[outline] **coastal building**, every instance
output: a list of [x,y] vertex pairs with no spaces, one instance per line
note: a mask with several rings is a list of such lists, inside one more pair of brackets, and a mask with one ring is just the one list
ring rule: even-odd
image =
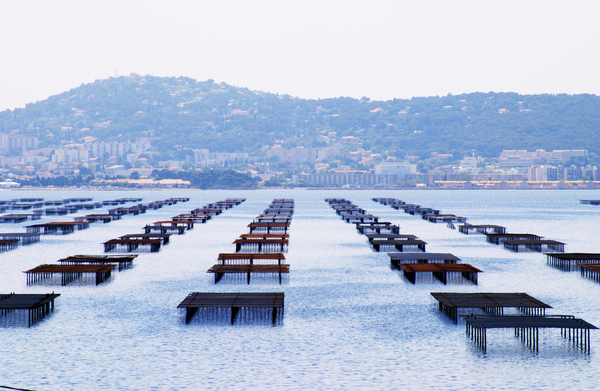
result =
[[226,162],[244,163],[249,161],[249,157],[248,153],[241,153],[237,152],[233,153],[210,153],[208,149],[198,149],[194,150],[195,154],[195,164],[202,167],[208,166],[216,164],[222,164]]
[[499,165],[506,167],[531,166],[535,163],[541,164],[552,163],[563,163],[574,157],[588,157],[588,150],[560,150],[546,151],[542,149],[537,150],[532,152],[525,150],[504,150],[499,157]]
[[400,180],[404,180],[407,176],[416,174],[416,165],[411,163],[407,162],[388,162],[375,165],[375,175],[393,175],[397,176]]
[[397,186],[399,178],[398,175],[388,174],[382,174],[382,175],[366,173],[362,174],[354,173],[337,173],[333,174],[304,174],[292,175],[292,184],[296,185],[302,183],[308,186],[340,187],[347,186],[365,187],[386,186]]
[[564,180],[568,181],[587,180],[595,181],[600,179],[597,166],[588,166],[582,167],[570,166],[566,167],[560,166],[533,166],[528,168],[527,175],[527,181],[559,181]]
[[24,151],[36,149],[39,143],[39,139],[35,137],[21,136],[15,136],[7,134],[0,134],[0,154],[5,154],[9,153],[11,149],[18,149]]

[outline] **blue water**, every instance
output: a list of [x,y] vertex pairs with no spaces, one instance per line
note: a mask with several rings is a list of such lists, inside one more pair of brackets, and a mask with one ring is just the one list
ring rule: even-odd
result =
[[[535,353],[520,343],[510,330],[488,331],[488,352],[482,353],[465,334],[465,323],[453,324],[439,311],[428,292],[525,292],[553,306],[549,314],[572,314],[600,327],[599,283],[584,278],[577,272],[564,272],[546,265],[546,257],[538,253],[513,253],[486,242],[482,235],[463,235],[440,224],[433,224],[372,201],[372,197],[393,197],[469,218],[471,224],[499,224],[507,227],[509,232],[528,232],[567,243],[566,252],[600,252],[600,207],[579,204],[579,200],[600,198],[596,191],[182,191],[91,192],[73,191],[1,191],[0,199],[40,196],[48,200],[84,196],[99,200],[138,196],[146,202],[173,197],[190,197],[190,201],[107,224],[92,224],[90,229],[65,236],[42,236],[42,242],[0,254],[0,292],[34,293],[61,292],[54,313],[33,327],[0,326],[0,385],[45,390],[298,389],[540,389],[597,389],[600,379],[600,331],[592,331],[592,353],[584,354],[565,341],[557,330],[541,330],[539,352]],[[171,236],[171,242],[158,253],[140,255],[129,270],[113,273],[111,280],[98,286],[78,284],[70,286],[27,286],[23,271],[70,255],[103,253],[103,241],[128,233],[139,233],[144,225],[229,197],[247,197],[247,201],[180,236]],[[445,286],[435,281],[412,284],[390,268],[387,254],[372,252],[364,236],[340,219],[325,201],[325,197],[344,197],[386,221],[397,223],[404,234],[415,234],[428,243],[428,252],[450,252],[482,270],[478,286],[467,283]],[[247,230],[246,225],[275,198],[295,198],[295,204],[287,261],[292,265],[288,283],[280,286],[268,280],[245,285],[215,283],[207,271],[220,252],[234,252],[232,241]],[[186,324],[177,304],[190,292],[285,291],[285,315],[281,326],[256,325]],[[30,223],[0,225],[1,232],[21,230]],[[42,221],[65,221],[76,215],[44,217]]]

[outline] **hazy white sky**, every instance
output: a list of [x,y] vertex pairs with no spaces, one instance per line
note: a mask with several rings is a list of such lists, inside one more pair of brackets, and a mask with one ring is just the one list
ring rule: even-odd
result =
[[386,99],[481,91],[532,93],[600,93],[600,0],[486,1],[375,1],[284,1],[137,1],[117,0],[31,1],[1,0],[0,5],[0,110],[23,106],[95,80],[133,72],[161,76],[186,76],[201,80],[211,79],[242,87],[308,98],[323,98],[344,96]]

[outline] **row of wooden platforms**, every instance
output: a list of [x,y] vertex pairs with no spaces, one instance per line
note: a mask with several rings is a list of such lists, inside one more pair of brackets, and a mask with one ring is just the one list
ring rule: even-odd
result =
[[457,216],[453,214],[441,214],[440,211],[432,208],[423,207],[416,204],[407,204],[406,202],[392,198],[373,198],[373,201],[378,202],[384,205],[390,205],[393,209],[402,210],[406,213],[413,215],[420,215],[422,219],[434,223],[466,223],[466,218],[461,216]]
[[[544,328],[560,329],[561,336],[569,340],[578,348],[586,353],[590,353],[590,330],[597,329],[594,325],[570,315],[547,315],[545,310],[553,307],[525,293],[465,293],[431,292],[432,296],[438,301],[439,309],[445,313],[454,323],[458,323],[458,317],[462,316],[465,322],[467,335],[485,352],[487,347],[487,329],[514,329],[515,336],[519,338],[523,344],[537,352],[539,345],[539,329]],[[504,314],[507,308],[517,309],[522,314]],[[476,314],[475,310],[481,310],[485,314]]]
[[[464,293],[432,292],[431,294],[438,302],[439,309],[447,315],[456,324],[460,316],[465,319],[467,335],[485,352],[487,345],[487,329],[511,328],[522,343],[537,351],[539,344],[539,328],[559,328],[562,336],[572,341],[574,345],[589,354],[590,349],[590,330],[597,328],[586,321],[567,315],[546,315],[546,310],[552,307],[524,293]],[[545,249],[552,252],[547,254],[549,264],[565,270],[571,270],[578,267],[582,273],[600,281],[600,254],[564,253],[564,243],[545,239],[537,235],[527,234],[507,233],[505,227],[494,225],[472,225],[466,223],[458,226],[460,232],[466,234],[477,233],[486,235],[488,243],[501,244],[506,248],[516,252],[527,251],[541,252]],[[457,259],[449,254],[411,254],[405,253],[399,254],[389,253],[391,261],[399,265],[410,280],[418,271],[427,271],[432,273],[434,277],[444,282],[446,277],[445,272],[450,270],[455,271]],[[373,199],[383,204],[396,206],[396,209],[414,210],[416,206],[408,206],[402,201],[389,198]],[[513,309],[521,312],[516,314],[506,314],[504,309]],[[444,263],[430,263],[432,260],[443,260]],[[452,223],[448,226],[455,228]],[[462,273],[469,272],[465,269]],[[400,263],[408,261],[412,263]]]
[[[206,207],[194,209],[192,212],[174,216],[169,220],[163,220],[148,224],[143,228],[145,233],[137,234],[127,234],[103,243],[105,253],[122,252],[130,253],[137,252],[156,252],[160,251],[161,247],[169,243],[171,234],[183,234],[187,231],[193,228],[195,223],[205,223],[223,210],[227,209],[244,201],[244,199],[230,199],[211,204],[211,208]],[[204,213],[193,212],[201,209],[205,210]]]
[[[25,227],[26,233],[13,232],[11,233],[0,233],[0,252],[14,249],[21,245],[27,245],[39,242],[41,235],[64,235],[72,233],[76,231],[89,228],[90,223],[97,221],[110,222],[116,219],[120,219],[121,215],[106,214],[104,215],[92,215],[77,217],[73,221],[61,222],[52,222],[41,224],[36,224]],[[33,220],[37,220],[41,218],[42,212],[29,214],[13,214],[0,216],[0,222],[21,222],[29,219]],[[70,205],[75,211],[82,208],[89,209],[104,206],[103,202],[86,205]],[[63,200],[61,201],[47,201],[49,205],[73,202],[70,200]],[[129,202],[130,200],[141,201],[139,198],[132,199],[110,200],[106,202]],[[46,215],[61,214],[63,213],[51,213],[48,209]]]
[[[48,284],[59,284],[63,286],[67,285],[76,280],[87,282],[91,279],[96,286],[110,279],[113,269],[122,270],[131,267],[133,260],[137,257],[136,253],[127,255],[80,255],[70,256],[58,261],[59,264],[43,264],[24,272],[27,276],[27,284],[30,285],[41,283]],[[149,243],[153,245],[159,245],[162,240],[168,241],[168,236],[162,236],[154,239],[143,237],[133,243],[129,243],[127,239],[117,239],[105,244],[105,249],[108,244],[115,246],[121,243],[127,243],[128,249],[130,250],[137,246]],[[153,203],[161,206],[165,204],[173,204],[182,201],[187,201],[187,199],[179,198],[177,199],[170,199]],[[132,199],[139,202],[142,199]],[[125,201],[130,199],[122,199]]]
[[217,259],[218,263],[209,268],[206,272],[214,274],[214,282],[218,283],[225,275],[245,275],[246,284],[250,284],[252,274],[275,274],[280,285],[284,276],[289,275],[290,265],[282,263],[285,259],[284,252],[288,250],[289,238],[289,229],[294,208],[294,199],[274,199],[259,217],[276,218],[285,218],[286,223],[266,222],[257,222],[256,220],[249,225],[249,233],[240,235],[233,243],[235,247],[235,253],[220,253]]
[[[398,230],[393,233],[389,232],[383,233],[372,233],[372,229],[366,228],[362,222],[357,228],[363,235],[367,230],[366,236],[375,251],[388,250],[395,250],[399,252],[388,252],[392,266],[401,270],[405,278],[415,285],[418,275],[429,274],[444,284],[458,279],[465,279],[475,284],[478,282],[478,274],[481,270],[468,264],[460,264],[460,259],[452,254],[434,253],[426,253],[426,242],[419,239],[414,235],[399,234],[399,227],[395,226]],[[359,216],[367,212],[365,210],[344,199],[326,199],[337,214],[352,213],[352,216]],[[390,222],[378,222],[370,224],[386,224],[380,228],[393,226]],[[388,202],[392,199],[383,199],[383,202]],[[424,213],[430,211],[420,210]],[[396,203],[393,205],[401,205]]]

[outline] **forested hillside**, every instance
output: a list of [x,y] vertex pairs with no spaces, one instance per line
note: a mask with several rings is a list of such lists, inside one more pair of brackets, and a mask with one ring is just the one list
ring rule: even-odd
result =
[[101,141],[135,141],[136,137],[149,136],[156,137],[153,146],[169,155],[174,149],[207,148],[214,152],[256,152],[266,145],[272,146],[279,140],[286,147],[300,146],[323,147],[328,142],[342,142],[350,150],[360,148],[380,152],[427,157],[430,152],[467,154],[472,150],[484,157],[496,157],[504,149],[584,149],[600,154],[600,97],[593,95],[522,95],[515,93],[475,93],[437,97],[416,97],[408,100],[372,101],[365,97],[360,100],[342,97],[333,99],[307,100],[215,83],[211,80],[200,82],[185,77],[171,78],[133,75],[128,77],[111,78],[84,85],[43,101],[28,104],[25,108],[0,112],[0,133],[39,137],[42,147],[81,141],[85,136],[92,136]]

